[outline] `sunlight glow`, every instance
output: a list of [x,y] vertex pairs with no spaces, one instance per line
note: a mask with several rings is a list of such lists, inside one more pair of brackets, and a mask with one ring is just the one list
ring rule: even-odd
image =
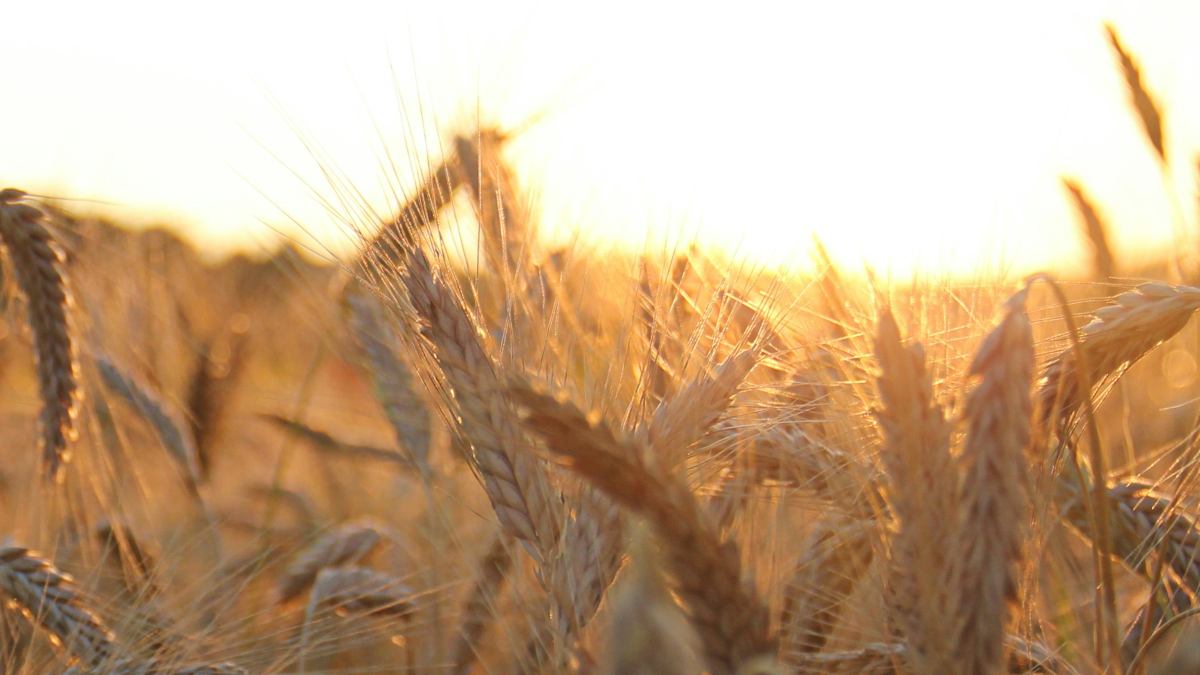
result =
[[[968,275],[1001,269],[1075,268],[1087,255],[1058,176],[1079,177],[1116,227],[1114,246],[1128,258],[1161,253],[1181,215],[1194,232],[1194,154],[1200,147],[1200,49],[1193,44],[1200,8],[1196,3],[1015,2],[982,7],[954,2],[745,4],[718,8],[644,3],[349,2],[333,6],[222,1],[189,7],[153,2],[27,3],[4,10],[12,29],[1,46],[9,104],[0,108],[0,180],[32,190],[110,201],[117,216],[142,223],[169,222],[212,251],[269,249],[280,236],[317,238],[316,248],[346,253],[353,239],[319,201],[336,196],[321,173],[333,169],[385,213],[389,203],[385,165],[407,188],[430,160],[424,152],[478,116],[510,127],[543,115],[511,148],[512,160],[551,237],[617,242],[638,249],[668,237],[696,237],[770,265],[807,262],[814,233],[846,266],[906,274],[916,269]],[[1132,111],[1102,30],[1103,21],[1113,21],[1141,63],[1147,84],[1165,107],[1174,182],[1169,192]]]

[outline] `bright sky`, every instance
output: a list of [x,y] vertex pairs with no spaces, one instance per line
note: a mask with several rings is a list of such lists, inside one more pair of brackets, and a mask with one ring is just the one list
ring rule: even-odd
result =
[[[334,168],[384,211],[388,192],[382,166],[392,165],[405,183],[428,161],[420,151],[478,115],[509,126],[545,114],[510,150],[524,186],[538,193],[543,224],[558,236],[581,227],[587,239],[627,242],[639,249],[666,232],[694,235],[769,264],[804,261],[814,232],[843,263],[905,274],[914,269],[963,272],[1010,263],[1017,272],[1084,260],[1076,221],[1057,178],[1066,172],[1081,179],[1117,228],[1115,247],[1126,259],[1168,244],[1176,209],[1195,227],[1194,166],[1200,146],[1200,3],[1183,1],[962,3],[954,1],[754,3],[344,1],[340,3],[41,1],[5,7],[5,105],[0,106],[0,182],[28,189],[109,201],[123,219],[170,223],[211,249],[271,248],[281,232],[300,238],[302,225],[324,245],[345,252],[347,237],[318,201],[335,195],[319,171]],[[1131,108],[1102,29],[1105,19],[1114,22],[1163,106],[1177,187],[1170,196]]]

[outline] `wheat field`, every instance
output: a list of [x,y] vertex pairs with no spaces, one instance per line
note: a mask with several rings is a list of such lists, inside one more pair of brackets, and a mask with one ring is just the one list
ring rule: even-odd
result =
[[[1089,279],[1047,272],[1016,280],[886,280],[838,268],[816,240],[811,272],[771,272],[699,245],[641,255],[600,255],[584,247],[542,245],[528,190],[504,158],[511,132],[481,125],[450,134],[422,184],[385,216],[348,207],[345,226],[362,238],[357,256],[324,266],[290,246],[266,262],[237,257],[214,264],[164,230],[134,231],[16,187],[0,191],[4,290],[0,348],[1,465],[0,665],[5,673],[544,673],[770,675],[789,673],[1200,673],[1200,635],[1193,626],[1200,584],[1198,440],[1200,267],[1193,236],[1159,264],[1133,269],[1110,245],[1103,210],[1081,182],[1064,176],[1064,196],[1078,211],[1078,239],[1092,259]],[[1116,63],[1128,87],[1131,113],[1164,174],[1197,168],[1166,152],[1164,112],[1115,28],[1107,28]],[[473,252],[448,233],[447,222],[478,234]]]

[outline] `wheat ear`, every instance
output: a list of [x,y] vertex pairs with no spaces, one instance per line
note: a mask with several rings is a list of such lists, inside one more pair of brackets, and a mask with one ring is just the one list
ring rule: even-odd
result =
[[784,602],[781,614],[781,652],[785,660],[794,665],[804,655],[821,651],[832,632],[842,610],[870,563],[874,553],[869,530],[863,523],[830,518],[817,524],[804,546],[802,556],[784,591]]
[[86,600],[71,577],[61,572],[50,562],[25,548],[7,546],[0,548],[0,591],[35,623],[39,625],[73,658],[93,668],[99,668],[118,652],[112,634],[97,615],[87,607]]
[[228,361],[220,362],[213,357],[213,342],[210,338],[201,343],[188,386],[186,402],[188,426],[195,443],[199,473],[202,480],[208,477],[227,414],[235,388],[245,366],[247,338],[244,333],[232,332]]
[[414,233],[432,225],[436,221],[438,213],[450,203],[463,178],[456,159],[452,155],[443,163],[438,165],[407,200],[393,219],[385,223],[377,235],[367,245],[359,261],[365,266],[385,270],[402,264],[412,243]]
[[[805,656],[797,672],[806,675],[823,675],[833,673],[841,673],[859,675],[898,675],[909,672],[901,666],[908,657],[909,650],[906,645],[899,643],[869,643],[857,649],[843,651],[818,653]],[[1036,672],[1054,673],[1058,675],[1077,675],[1078,671],[1063,660],[1044,644],[1010,635],[1005,640],[1009,655],[1005,672],[1024,675]]]
[[494,129],[481,129],[473,136],[462,135],[455,138],[454,143],[457,167],[461,174],[460,183],[468,189],[481,231],[486,255],[492,268],[503,279],[507,279],[510,273],[523,269],[527,251],[529,221],[518,202],[515,178],[500,156],[501,147],[506,140],[505,135]]
[[960,623],[957,649],[959,673],[989,675],[1003,670],[1006,629],[1018,599],[1020,567],[1030,512],[1028,495],[1029,479],[1026,456],[1031,436],[1032,407],[1030,395],[1034,359],[1032,329],[1025,307],[1026,291],[1022,290],[1007,301],[1001,323],[985,337],[968,370],[979,382],[967,397],[965,413],[967,428],[961,461],[964,471],[958,501],[965,515],[958,534],[956,615]]
[[1108,240],[1110,228],[1101,216],[1087,194],[1079,183],[1071,179],[1063,178],[1062,183],[1072,200],[1080,219],[1083,231],[1091,246],[1093,263],[1093,276],[1100,281],[1107,281],[1115,276],[1116,270],[1115,259]]
[[163,445],[182,468],[190,488],[194,490],[200,479],[200,472],[197,448],[189,428],[178,415],[149,384],[139,380],[122,369],[106,356],[94,355],[94,361],[105,387],[113,394],[127,402],[155,431]]
[[313,583],[319,573],[325,568],[351,565],[370,553],[381,540],[380,530],[370,521],[365,520],[343,524],[321,536],[300,554],[284,572],[277,585],[277,602],[285,602],[298,596]]
[[889,311],[879,317],[875,346],[880,372],[876,382],[882,407],[875,413],[885,441],[881,457],[889,479],[888,500],[899,527],[893,540],[890,573],[890,599],[893,619],[909,648],[908,656],[916,671],[930,673],[954,673],[953,654],[955,650],[951,596],[945,584],[950,574],[958,504],[958,474],[949,451],[950,427],[934,397],[921,345],[903,345],[898,326]]
[[261,418],[277,427],[286,433],[304,441],[320,452],[392,463],[408,471],[419,473],[421,469],[410,456],[393,450],[358,444],[347,443],[335,438],[326,432],[287,418],[272,414],[262,414]]
[[672,599],[658,566],[651,543],[645,533],[635,532],[631,549],[631,568],[614,590],[611,602],[612,612],[601,670],[601,675],[681,675],[698,673],[702,669],[694,633]]
[[441,371],[452,390],[463,434],[473,448],[475,462],[483,479],[484,487],[503,528],[524,545],[537,560],[546,561],[552,557],[565,517],[561,501],[549,483],[544,469],[530,453],[531,443],[505,396],[493,362],[485,350],[475,326],[448,287],[435,275],[425,255],[419,251],[411,251],[403,279],[412,305],[418,318],[419,332],[433,347]]
[[741,563],[736,546],[721,541],[716,526],[683,481],[648,467],[637,458],[643,455],[633,442],[613,436],[610,432],[598,433],[581,442],[574,428],[561,426],[558,415],[543,415],[543,396],[515,386],[509,394],[521,402],[524,422],[546,441],[546,447],[561,458],[564,464],[624,507],[645,517],[666,547],[666,563],[672,574],[676,590],[688,611],[689,617],[700,637],[709,670],[715,675],[729,675],[762,657],[774,658],[778,651],[776,638],[770,634],[767,609],[750,584],[742,579]]
[[74,345],[67,318],[70,296],[62,269],[61,255],[53,238],[43,222],[44,214],[32,205],[19,202],[26,196],[24,192],[9,188],[0,191],[0,236],[8,252],[19,286],[27,298],[29,322],[34,336],[35,358],[42,406],[39,418],[43,467],[47,476],[55,480],[59,477],[62,464],[69,460],[68,446],[76,434],[75,423],[78,401],[78,367]]
[[389,575],[368,568],[351,566],[322,569],[316,577],[310,596],[309,611],[323,607],[354,615],[368,614],[404,618],[410,615],[413,608],[411,602],[413,591]]
[[[1127,481],[1108,487],[1108,501],[1112,505],[1113,531],[1112,555],[1122,561],[1132,570],[1151,580],[1154,575],[1148,560],[1155,554],[1164,555],[1166,564],[1189,588],[1200,589],[1200,530],[1195,519],[1168,496],[1154,490],[1152,484],[1136,481]],[[1057,496],[1062,517],[1086,536],[1090,536],[1091,528],[1085,501],[1091,488],[1063,476],[1056,483]]]
[[481,641],[494,616],[496,603],[513,563],[510,547],[513,543],[506,536],[496,536],[480,562],[478,576],[464,605],[459,634],[453,653],[453,672],[459,675],[467,675],[478,658]]
[[1141,121],[1147,138],[1155,150],[1161,162],[1167,164],[1161,109],[1143,83],[1140,69],[1133,57],[1124,47],[1114,26],[1106,23],[1105,28],[1111,46],[1120,64],[1126,83],[1131,102]]
[[[1159,283],[1148,283],[1116,296],[1112,303],[1095,311],[1091,322],[1082,329],[1081,344],[1088,368],[1087,379],[1095,388],[1104,379],[1116,376],[1183,328],[1200,304],[1200,288]],[[1059,430],[1065,430],[1070,427],[1083,400],[1079,387],[1074,350],[1068,347],[1048,363],[1038,383],[1036,408],[1040,421],[1048,426],[1057,420]]]
[[646,430],[648,443],[664,466],[673,466],[683,458],[683,454],[712,428],[729,407],[735,394],[757,362],[757,350],[745,350],[729,358],[716,367],[710,375],[703,375],[690,382],[665,399],[657,408]]
[[382,406],[400,447],[410,455],[415,465],[428,472],[428,458],[431,428],[430,413],[425,403],[415,391],[412,372],[396,352],[393,332],[386,322],[379,301],[360,288],[352,287],[347,289],[344,298],[349,311],[350,325],[368,365],[366,369],[374,384],[376,396]]
[[[623,549],[624,519],[621,509],[602,493],[588,489],[579,498],[576,515],[563,531],[563,554],[548,569],[545,575],[550,583],[552,611],[556,621],[544,625],[535,633],[526,651],[530,656],[529,672],[540,672],[556,655],[549,648],[558,636],[569,641],[591,621],[618,570]],[[623,447],[616,440],[616,435],[598,415],[585,413],[564,396],[554,396],[535,390],[525,382],[510,378],[510,393],[519,406],[535,400],[543,418],[554,418],[555,427],[569,431],[545,437],[538,428],[530,428],[547,443],[567,442],[593,445],[600,448]]]

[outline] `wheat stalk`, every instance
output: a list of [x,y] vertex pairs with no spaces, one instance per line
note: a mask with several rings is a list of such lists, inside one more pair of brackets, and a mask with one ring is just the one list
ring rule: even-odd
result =
[[76,436],[75,422],[78,400],[78,368],[73,340],[67,319],[70,297],[62,268],[62,257],[50,232],[43,223],[44,214],[32,205],[20,203],[27,195],[22,191],[10,188],[0,191],[0,232],[19,285],[28,300],[28,320],[34,336],[35,358],[42,406],[39,418],[43,467],[49,478],[59,478],[62,464],[69,460],[68,445]]

